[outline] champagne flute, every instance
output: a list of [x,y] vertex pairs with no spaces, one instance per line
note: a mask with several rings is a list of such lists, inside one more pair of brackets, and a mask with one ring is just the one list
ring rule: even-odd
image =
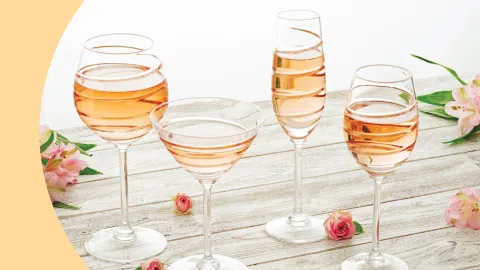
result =
[[118,227],[106,229],[96,232],[85,242],[85,250],[93,256],[103,260],[124,263],[141,260],[160,253],[166,248],[166,240],[163,235],[156,231],[147,228],[133,227],[129,224],[128,201],[127,159],[127,149],[134,142],[149,132],[152,126],[148,118],[149,113],[155,106],[167,102],[168,98],[167,82],[162,72],[162,65],[159,59],[150,53],[154,44],[150,38],[134,34],[108,34],[91,38],[85,42],[75,79],[74,88],[74,101],[78,115],[89,128],[105,140],[113,144],[119,149],[120,166],[121,222]]
[[314,129],[321,118],[325,103],[326,95],[326,79],[320,21],[320,17],[316,12],[305,10],[290,10],[279,13],[277,31],[277,46],[275,50],[273,62],[272,91],[272,103],[278,121],[294,145],[295,161],[294,181],[295,185],[294,206],[293,212],[288,216],[275,219],[266,224],[265,230],[268,235],[280,241],[291,243],[305,243],[317,241],[325,237],[325,233],[320,219],[308,216],[302,212],[302,179],[301,172],[302,168],[301,157],[303,144]]
[[379,247],[380,229],[380,196],[381,186],[386,177],[406,161],[415,145],[418,133],[418,109],[413,81],[411,74],[407,69],[390,65],[370,65],[359,68],[356,72],[347,96],[344,118],[344,133],[347,146],[355,159],[372,178],[374,185],[374,194],[372,247],[370,253],[361,253],[345,260],[341,265],[341,269],[347,270],[358,269],[372,269],[393,270],[408,269],[407,263],[398,258],[381,252]]
[[186,257],[175,262],[167,269],[172,270],[200,270],[233,269],[237,270],[248,269],[245,265],[235,259],[219,255],[212,255],[211,230],[211,189],[214,183],[228,171],[242,156],[251,144],[265,120],[265,115],[260,108],[250,103],[224,98],[189,98],[165,103],[155,108],[150,115],[150,120],[157,130],[160,139],[178,163],[202,184],[203,188],[204,224],[204,255]]

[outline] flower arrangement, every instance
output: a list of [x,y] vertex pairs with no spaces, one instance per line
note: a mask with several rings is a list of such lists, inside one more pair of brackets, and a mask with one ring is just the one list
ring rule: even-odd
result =
[[[459,129],[459,137],[443,142],[446,144],[453,144],[462,142],[469,137],[480,131],[480,74],[477,74],[471,84],[467,84],[464,80],[460,78],[455,70],[440,64],[416,55],[412,55],[412,56],[427,63],[443,67],[445,69],[462,85],[461,86],[453,90],[438,91],[427,95],[418,96],[417,101],[436,106],[430,109],[420,109],[420,111],[426,113],[450,120],[457,120]],[[401,95],[402,99],[407,99],[406,95]]]
[[52,203],[54,207],[77,210],[81,208],[61,202],[66,199],[66,190],[67,186],[76,184],[78,175],[91,175],[100,174],[102,173],[87,166],[86,162],[80,158],[81,154],[91,156],[87,151],[92,149],[97,146],[94,144],[87,144],[72,142],[57,132],[50,129],[46,126],[40,126],[40,151],[43,170],[48,192]]

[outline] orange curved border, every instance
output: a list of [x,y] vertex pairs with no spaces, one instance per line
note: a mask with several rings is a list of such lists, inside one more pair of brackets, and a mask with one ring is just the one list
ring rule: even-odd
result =
[[0,201],[1,225],[2,269],[47,269],[51,270],[80,269],[87,269],[81,258],[77,255],[66,236],[60,223],[55,214],[48,197],[39,160],[38,129],[42,91],[49,66],[58,43],[66,27],[81,4],[82,0],[0,0],[0,40],[1,116],[1,174]]

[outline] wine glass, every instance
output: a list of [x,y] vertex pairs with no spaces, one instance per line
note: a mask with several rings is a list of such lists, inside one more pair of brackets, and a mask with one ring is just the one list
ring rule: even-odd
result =
[[179,164],[183,167],[203,185],[204,227],[204,255],[186,257],[175,262],[167,269],[172,270],[185,270],[248,269],[242,263],[235,259],[219,255],[212,255],[211,232],[211,189],[214,183],[228,171],[242,156],[251,144],[265,120],[265,115],[259,107],[249,103],[231,99],[221,98],[190,98],[168,102],[157,107],[150,113],[150,119],[157,131],[160,139]]
[[320,21],[320,17],[316,12],[305,10],[291,10],[278,13],[277,40],[277,45],[275,49],[273,63],[272,90],[272,103],[278,121],[293,143],[295,150],[295,164],[294,181],[295,185],[294,206],[293,212],[288,216],[275,219],[266,224],[265,230],[268,235],[282,242],[295,243],[305,243],[317,241],[325,237],[325,233],[320,219],[308,216],[302,212],[302,178],[301,174],[302,168],[301,157],[303,144],[319,122],[324,108],[326,96],[326,79]]
[[373,228],[372,247],[370,252],[356,255],[344,261],[341,265],[341,269],[347,270],[358,269],[372,269],[393,270],[408,269],[407,263],[398,258],[381,252],[379,247],[380,229],[380,197],[381,185],[389,174],[395,170],[407,160],[416,142],[418,131],[418,109],[413,81],[411,74],[407,69],[390,65],[370,65],[359,68],[356,72],[346,99],[346,108],[344,114],[344,133],[347,146],[358,164],[362,166],[372,179],[374,184]]
[[105,140],[113,144],[119,149],[120,165],[121,216],[121,222],[118,227],[106,229],[96,232],[85,242],[86,252],[102,260],[124,263],[141,260],[158,254],[166,248],[166,240],[163,235],[156,231],[147,228],[133,227],[129,224],[128,204],[127,149],[134,142],[149,132],[152,126],[148,118],[150,111],[155,107],[168,101],[167,83],[162,71],[161,61],[155,56],[150,54],[154,44],[151,38],[139,35],[122,33],[101,35],[89,39],[85,42],[75,79],[74,88],[74,101],[77,112],[83,122],[93,131]]

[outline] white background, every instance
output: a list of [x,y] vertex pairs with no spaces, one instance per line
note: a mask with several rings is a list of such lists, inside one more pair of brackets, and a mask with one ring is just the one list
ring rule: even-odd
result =
[[327,91],[347,88],[355,69],[362,65],[377,63],[388,63],[402,66],[411,70],[416,79],[447,74],[443,69],[413,59],[409,53],[417,54],[451,67],[462,73],[480,72],[480,0],[453,1],[449,0],[341,0],[313,0],[309,1],[287,0],[222,1],[124,0],[85,0],[67,28],[54,55],[45,85],[42,105],[41,122],[56,130],[84,125],[75,112],[72,96],[73,78],[84,41],[91,36],[111,32],[133,32],[147,35],[155,40],[158,53],[164,64],[170,91],[170,99],[198,96],[222,96],[252,101],[270,98],[271,63],[276,31],[276,14],[283,9],[311,9],[321,14],[327,73]]

